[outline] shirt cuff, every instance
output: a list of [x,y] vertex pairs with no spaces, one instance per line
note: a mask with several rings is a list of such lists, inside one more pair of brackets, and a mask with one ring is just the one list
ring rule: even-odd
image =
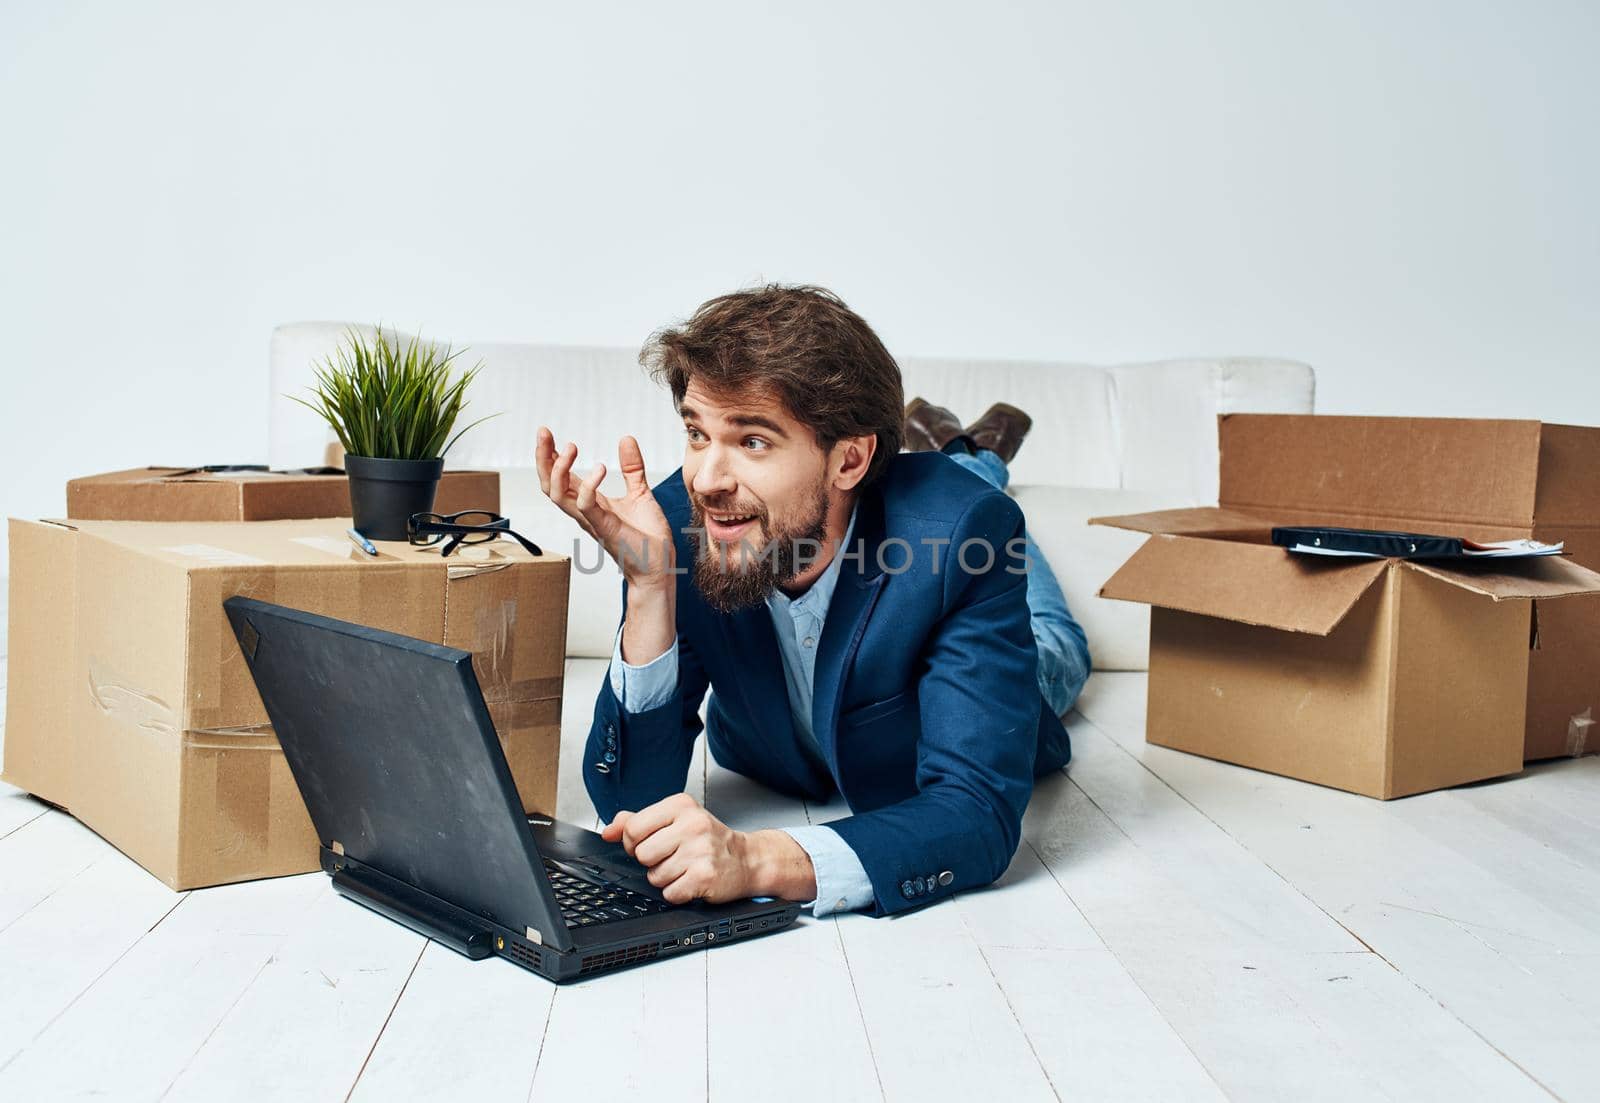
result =
[[634,665],[624,662],[621,653],[622,627],[619,626],[615,640],[609,675],[613,693],[626,713],[640,713],[665,704],[670,700],[678,682],[678,646],[676,640],[660,655],[644,664]]
[[858,856],[837,832],[822,824],[782,829],[806,851],[812,862],[817,889],[817,898],[810,902],[815,919],[835,913],[860,909],[872,903],[874,895],[870,880]]

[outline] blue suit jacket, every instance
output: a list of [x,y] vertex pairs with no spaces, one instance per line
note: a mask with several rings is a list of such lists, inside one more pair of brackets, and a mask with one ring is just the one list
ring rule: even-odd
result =
[[[862,554],[844,561],[819,644],[815,672],[813,726],[828,772],[808,764],[794,735],[780,655],[770,614],[764,605],[728,616],[706,606],[687,572],[678,579],[679,683],[673,698],[657,708],[629,715],[603,678],[582,772],[595,807],[608,821],[621,809],[637,809],[684,789],[703,697],[712,689],[705,722],[709,749],[719,763],[789,795],[821,801],[840,791],[854,814],[828,823],[855,850],[873,885],[876,915],[904,910],[998,878],[1014,854],[1035,774],[1063,766],[1071,754],[1067,732],[1039,694],[1021,548],[1023,515],[1011,498],[938,453],[899,454],[858,502],[854,540]],[[697,548],[680,471],[654,489],[675,534],[678,565],[692,565]],[[955,554],[970,540],[985,541],[995,551],[990,568],[981,542]]]

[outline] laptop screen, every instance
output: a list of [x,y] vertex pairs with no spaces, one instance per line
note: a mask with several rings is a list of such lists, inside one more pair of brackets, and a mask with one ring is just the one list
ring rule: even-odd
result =
[[565,931],[550,920],[559,914],[467,652],[247,598],[232,597],[224,605],[281,745],[323,844],[339,843],[347,856],[453,904],[516,930]]

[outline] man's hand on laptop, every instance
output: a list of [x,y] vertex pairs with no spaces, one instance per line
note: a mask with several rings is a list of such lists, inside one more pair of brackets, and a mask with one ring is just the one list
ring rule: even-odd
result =
[[815,897],[815,874],[808,854],[786,832],[775,830],[740,832],[729,828],[687,794],[681,792],[635,812],[622,811],[601,831],[604,839],[621,843],[629,854],[648,869],[648,878],[669,903],[680,904],[699,899],[716,904],[760,895],[807,902]]

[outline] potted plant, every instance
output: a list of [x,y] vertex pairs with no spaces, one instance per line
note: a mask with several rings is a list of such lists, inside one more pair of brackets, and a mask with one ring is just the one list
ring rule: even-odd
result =
[[481,418],[451,436],[452,428],[465,404],[464,391],[482,368],[482,363],[452,378],[452,363],[460,354],[413,336],[403,348],[399,340],[379,327],[370,338],[351,327],[335,354],[318,365],[311,400],[288,396],[320,414],[334,430],[346,453],[344,463],[349,482],[354,528],[372,540],[406,540],[409,516],[432,510],[444,456],[462,433],[489,418]]

